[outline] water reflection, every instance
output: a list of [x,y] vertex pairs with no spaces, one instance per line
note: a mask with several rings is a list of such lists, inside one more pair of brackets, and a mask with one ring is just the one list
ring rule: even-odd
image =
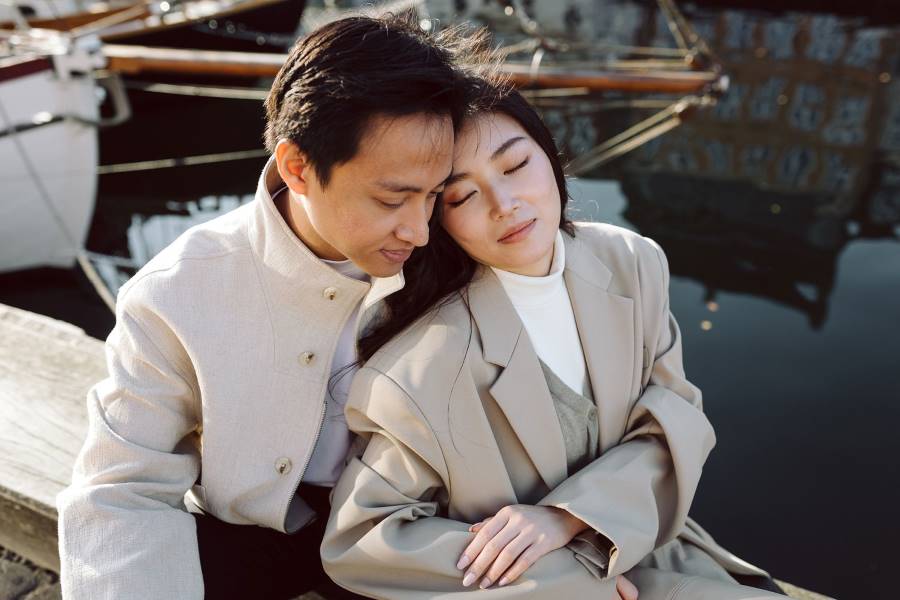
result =
[[[722,290],[762,296],[804,312],[813,328],[821,329],[827,318],[838,258],[847,243],[855,239],[900,237],[900,35],[896,29],[868,25],[859,19],[797,13],[775,16],[739,11],[713,12],[695,8],[688,13],[693,25],[719,55],[734,83],[714,108],[694,114],[684,125],[592,175],[619,180],[628,202],[623,215],[632,226],[660,242],[669,254],[674,272],[702,283],[705,301],[713,301]],[[570,155],[581,152],[617,128],[636,119],[635,109],[598,113],[590,105],[610,100],[606,97],[544,107],[545,118]],[[650,31],[635,27],[629,43],[665,45],[669,35],[659,19]],[[600,215],[582,206],[579,214],[596,219]]]

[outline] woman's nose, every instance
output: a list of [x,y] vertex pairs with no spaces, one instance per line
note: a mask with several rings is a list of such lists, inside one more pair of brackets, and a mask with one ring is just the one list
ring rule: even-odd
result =
[[519,202],[515,195],[502,190],[497,190],[492,195],[492,199],[491,216],[496,220],[501,220],[507,217],[516,211],[519,207]]

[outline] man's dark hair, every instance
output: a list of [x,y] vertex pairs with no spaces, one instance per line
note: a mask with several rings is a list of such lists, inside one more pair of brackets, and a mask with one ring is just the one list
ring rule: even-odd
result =
[[266,116],[265,145],[272,154],[279,139],[288,138],[305,154],[323,186],[328,184],[333,167],[351,160],[355,155],[371,118],[378,115],[403,116],[419,113],[450,116],[456,128],[466,108],[469,87],[464,84],[463,69],[454,61],[469,62],[486,48],[484,34],[468,35],[458,27],[433,35],[426,33],[412,16],[391,16],[378,18],[355,16],[328,23],[297,41],[276,77],[265,101]]

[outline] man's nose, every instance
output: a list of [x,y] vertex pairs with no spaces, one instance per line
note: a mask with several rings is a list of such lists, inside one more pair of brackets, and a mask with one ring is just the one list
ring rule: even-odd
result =
[[428,223],[431,212],[419,206],[406,211],[403,221],[399,224],[395,231],[396,238],[420,247],[428,244],[429,234],[429,228]]

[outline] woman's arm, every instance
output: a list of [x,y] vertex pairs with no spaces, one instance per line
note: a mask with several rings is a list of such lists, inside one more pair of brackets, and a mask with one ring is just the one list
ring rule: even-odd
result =
[[438,494],[446,490],[447,472],[438,441],[415,403],[389,377],[370,368],[363,368],[355,377],[347,407],[347,419],[351,429],[369,439],[364,455],[351,461],[335,488],[331,514],[322,546],[322,560],[328,575],[339,584],[356,593],[378,598],[417,599],[438,594],[450,594],[455,598],[477,593],[477,598],[560,597],[587,597],[618,600],[614,582],[600,582],[578,563],[570,550],[563,548],[549,553],[513,585],[485,590],[467,588],[462,585],[462,573],[456,566],[459,555],[472,538],[468,524],[439,516]]
[[599,565],[608,564],[605,570],[609,576],[627,571],[653,550],[677,536],[683,528],[707,457],[715,443],[714,430],[702,410],[701,391],[687,380],[683,368],[680,330],[669,308],[669,271],[665,255],[656,243],[645,239],[647,243],[638,246],[641,252],[641,289],[657,291],[643,299],[645,327],[655,322],[656,340],[648,349],[651,356],[650,374],[646,387],[630,411],[622,441],[586,467],[563,482],[538,504],[565,509],[591,527],[582,540],[589,541],[592,533],[595,544],[582,544],[582,556],[589,557],[593,545]]
[[[653,241],[640,245],[643,290],[657,290],[656,294],[644,299],[643,316],[646,326],[656,323],[657,334],[647,386],[631,410],[621,442],[555,488],[538,505],[565,510],[574,519],[559,528],[584,529],[567,545],[585,565],[601,578],[620,574],[632,568],[645,556],[677,535],[683,527],[698,484],[703,465],[715,441],[714,431],[702,411],[701,392],[687,380],[684,373],[679,329],[669,309],[668,294],[669,272],[664,253]],[[476,529],[490,528],[469,546],[463,555],[475,574],[493,580],[505,573],[506,579],[515,579],[535,557],[510,565],[507,543],[519,529],[499,526],[495,517]],[[520,529],[534,524],[534,518],[523,520]]]

